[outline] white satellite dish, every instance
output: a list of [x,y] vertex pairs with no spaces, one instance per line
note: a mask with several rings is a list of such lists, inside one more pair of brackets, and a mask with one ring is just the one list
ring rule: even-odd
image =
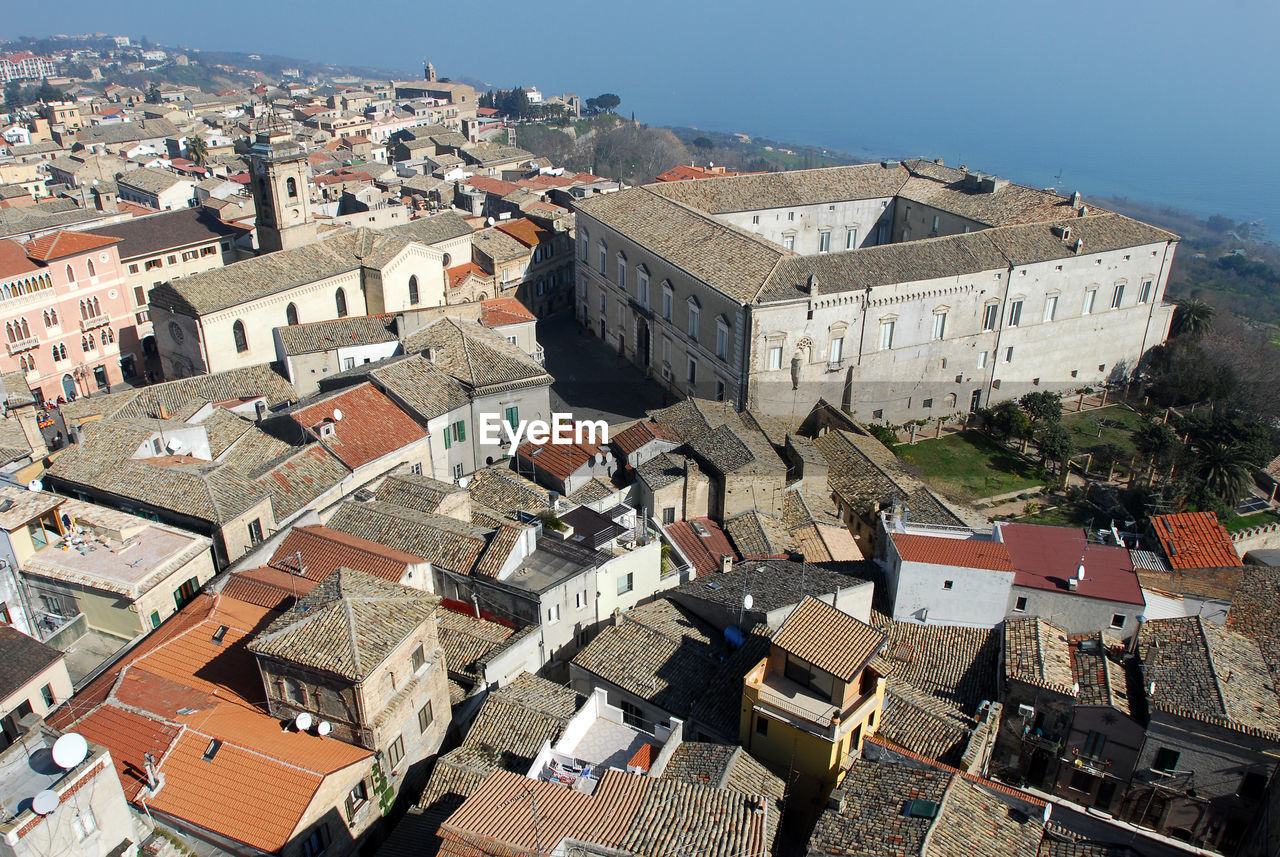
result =
[[52,749],[53,760],[63,769],[71,769],[83,762],[88,753],[88,743],[84,737],[76,733],[66,733],[56,740]]
[[43,489],[43,484],[41,480],[37,479],[32,479],[27,486],[29,491],[37,493],[41,492]]
[[182,441],[177,438],[171,438],[166,445],[166,449],[171,453],[175,453],[182,449],[183,445]]
[[334,409],[333,414],[333,419],[336,421],[341,421],[344,417],[343,412],[339,409]]
[[744,608],[749,610],[753,608],[754,602],[753,596],[749,593],[744,596],[743,603]]
[[321,720],[317,725],[316,730],[318,735],[322,737],[329,735],[332,730],[331,724],[327,721]]
[[60,801],[58,794],[54,791],[50,790],[43,790],[34,796],[32,803],[32,810],[39,815],[43,816],[52,813],[58,808]]
[[496,221],[493,217],[488,217],[486,221],[486,224],[490,227],[494,225]]
[[306,712],[302,712],[297,715],[295,719],[295,725],[299,732],[303,732],[309,730],[313,722],[313,718],[311,714]]
[[1046,803],[1044,808],[1043,815],[1043,822],[1048,823],[1051,817],[1053,805],[1050,803]]

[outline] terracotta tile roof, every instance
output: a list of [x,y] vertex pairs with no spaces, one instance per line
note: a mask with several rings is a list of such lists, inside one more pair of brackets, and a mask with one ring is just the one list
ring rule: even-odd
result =
[[637,422],[620,432],[612,435],[611,442],[623,455],[629,455],[654,440],[667,441],[677,445],[680,441],[674,430],[670,426],[652,421],[643,420]]
[[1242,634],[1195,617],[1151,620],[1143,623],[1139,630],[1138,647],[1144,686],[1155,685],[1154,692],[1147,692],[1150,708],[1280,742],[1280,702],[1258,643]]
[[[292,413],[292,419],[307,430],[347,466],[354,469],[378,460],[426,437],[418,423],[377,388],[366,382]],[[332,434],[325,437],[317,426],[332,427]],[[338,420],[335,415],[340,410],[343,419]]]
[[26,243],[24,247],[26,254],[32,259],[43,262],[47,262],[69,256],[88,252],[118,243],[123,239],[111,236],[96,235],[78,231],[58,231],[35,239]]
[[291,609],[277,618],[249,643],[249,649],[255,653],[329,672],[353,681],[361,681],[368,677],[390,652],[432,616],[439,599],[432,595],[392,583],[362,572],[340,568],[299,599]]
[[875,653],[886,639],[885,633],[828,604],[807,595],[774,635],[773,645],[845,681],[852,679]]
[[[1082,529],[1015,523],[1000,524],[1003,541],[1016,572],[1014,585],[1145,606],[1145,601],[1128,549],[1089,543]],[[1077,569],[1082,562],[1086,569],[1085,578],[1079,582],[1076,589],[1069,589],[1068,579],[1077,575]]]
[[1014,569],[1007,550],[1003,543],[980,539],[958,539],[903,533],[892,533],[892,539],[895,547],[905,561],[998,571],[1013,572]]
[[519,189],[516,185],[499,179],[482,176],[473,176],[465,180],[468,185],[486,193],[503,197]]
[[440,644],[445,653],[445,662],[450,673],[476,686],[481,677],[479,661],[494,652],[501,650],[516,631],[504,625],[460,613],[454,610],[443,609],[437,612],[437,627]]
[[544,242],[550,241],[555,235],[551,231],[541,227],[526,217],[497,222],[496,227],[529,247],[535,247]]
[[1227,621],[1227,627],[1250,637],[1258,644],[1275,680],[1280,682],[1280,575],[1274,567],[1250,565],[1245,566],[1240,585],[1235,593]]
[[716,788],[723,788],[747,794],[768,796],[778,801],[785,797],[785,783],[747,753],[741,746],[687,741],[681,743],[669,759],[661,777]]
[[466,262],[466,263],[448,268],[445,273],[448,279],[448,284],[450,289],[455,289],[461,286],[469,276],[475,276],[481,278],[489,276],[485,271],[473,262]]
[[16,277],[39,270],[41,266],[34,263],[29,257],[25,248],[21,243],[13,239],[0,240],[0,277]]
[[[978,724],[975,719],[962,713],[956,708],[916,688],[902,679],[891,677],[887,680],[884,706],[876,734],[886,741],[931,759],[954,765],[959,765]],[[873,666],[878,667],[888,663],[884,658],[873,659]]]
[[1213,512],[1189,512],[1174,514],[1152,516],[1151,526],[1169,564],[1173,569],[1242,567],[1243,563],[1236,551],[1231,537]]
[[[110,749],[128,799],[258,849],[274,853],[288,842],[310,806],[314,795],[328,776],[353,765],[368,765],[371,753],[340,741],[281,729],[279,721],[260,706],[262,687],[257,667],[244,643],[253,631],[277,615],[274,611],[224,595],[200,595],[49,717],[57,728],[76,731]],[[154,797],[145,793],[144,753],[153,753],[166,784]],[[244,783],[253,783],[260,800],[244,801]],[[223,742],[209,761],[204,758],[213,739]],[[225,625],[221,645],[211,639]]]
[[1077,704],[1082,705],[1111,706],[1127,714],[1131,713],[1126,676],[1120,660],[1125,649],[1120,641],[1110,639],[1099,632],[1092,634],[1075,636],[1069,639],[1072,674],[1078,687]]
[[473,503],[478,503],[508,516],[520,511],[537,513],[549,508],[549,496],[548,491],[530,480],[506,468],[497,466],[477,470],[468,486]]
[[426,559],[436,566],[461,574],[470,574],[487,545],[488,530],[436,514],[419,512],[381,501],[363,502],[344,501],[328,522],[326,526]]
[[536,317],[516,299],[510,297],[485,300],[481,302],[481,314],[480,323],[486,327],[493,327],[537,321]]
[[286,572],[317,582],[324,579],[341,567],[355,569],[394,583],[400,582],[408,566],[424,562],[421,558],[371,541],[320,525],[307,525],[293,527],[269,560],[269,565]]
[[887,632],[888,637],[883,656],[879,659],[887,668],[888,675],[902,680],[966,716],[974,714],[982,701],[996,699],[998,692],[998,668],[1002,639],[1001,630],[898,622],[880,613],[872,613],[873,623]]
[[255,483],[270,495],[276,523],[281,524],[346,478],[350,472],[343,463],[317,442],[299,449],[274,462],[255,478]]
[[474,391],[496,392],[550,384],[551,378],[543,367],[517,346],[508,342],[503,336],[475,322],[444,316],[405,339],[405,352],[424,352],[431,348],[436,356],[433,364]]
[[1075,697],[1071,652],[1063,631],[1036,617],[1006,620],[1004,627],[1004,671],[1006,680],[1015,680],[1071,697]]
[[388,475],[376,489],[376,495],[379,500],[423,512],[435,513],[446,498],[463,493],[467,490],[450,482],[446,482],[427,476],[413,473],[404,468]]
[[509,684],[489,693],[463,744],[484,748],[504,757],[504,765],[528,769],[546,741],[557,742],[578,707],[579,697],[573,689],[528,673],[522,673]]
[[296,355],[334,350],[344,346],[364,345],[397,341],[393,315],[372,315],[350,317],[333,320],[282,326],[277,329],[286,355]]
[[470,400],[463,385],[420,355],[413,355],[404,359],[395,360],[373,371],[371,377],[377,386],[388,393],[423,420],[429,420],[453,410],[467,406]]
[[[728,555],[735,561],[740,558],[722,528],[709,518],[705,517],[686,521],[677,521],[663,527],[663,531],[678,547],[694,566],[698,577],[719,572],[721,556]],[[693,526],[695,521],[707,535],[701,535]]]
[[[517,453],[522,467],[534,467],[551,474],[560,480],[566,480],[583,467],[587,465],[597,456],[602,454],[601,447],[593,443],[555,444],[548,442],[540,444],[525,442],[518,448]],[[535,458],[530,457],[535,448],[541,450]]]
[[[784,527],[782,521],[774,516],[752,509],[726,519],[724,529],[739,554],[745,559],[787,558],[795,550],[799,550],[796,542]],[[806,555],[806,559],[811,558],[815,561],[829,560],[830,556],[823,557]]]

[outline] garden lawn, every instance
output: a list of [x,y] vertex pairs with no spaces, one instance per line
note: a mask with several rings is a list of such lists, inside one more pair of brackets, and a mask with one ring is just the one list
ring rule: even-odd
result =
[[1072,433],[1078,454],[1094,452],[1109,444],[1121,449],[1123,454],[1117,463],[1127,467],[1129,461],[1137,452],[1132,440],[1133,433],[1142,425],[1144,417],[1126,406],[1116,405],[1099,409],[1064,415],[1062,422]]
[[1262,526],[1280,521],[1280,516],[1274,510],[1241,516],[1233,513],[1221,522],[1228,532],[1234,532],[1245,529]]
[[939,439],[922,440],[913,445],[901,444],[894,450],[903,460],[916,466],[929,482],[944,493],[963,499],[979,499],[1023,490],[1043,484],[1037,477],[1034,467],[978,432],[966,431]]

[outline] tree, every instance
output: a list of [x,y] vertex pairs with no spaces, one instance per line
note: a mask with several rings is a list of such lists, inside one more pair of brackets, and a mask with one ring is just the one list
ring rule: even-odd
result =
[[188,156],[191,160],[197,164],[203,165],[208,157],[209,153],[207,143],[201,134],[195,133],[188,137],[186,145]]
[[1192,476],[1201,491],[1201,500],[1216,500],[1228,507],[1233,507],[1244,494],[1250,481],[1250,470],[1246,455],[1241,448],[1223,443],[1213,443],[1197,450],[1192,466]]
[[620,105],[621,101],[620,97],[612,93],[603,93],[594,99],[597,108],[604,112],[613,112]]
[[692,140],[692,144],[696,149],[707,151],[715,147],[712,140],[705,136],[700,136]]
[[1175,338],[1185,337],[1194,341],[1204,338],[1212,329],[1215,310],[1212,306],[1200,300],[1188,298],[1179,300],[1176,306],[1171,326],[1171,335]]
[[148,103],[157,104],[161,102],[162,98],[159,87],[153,82],[149,87],[146,94],[146,102]]
[[6,82],[4,89],[4,103],[5,111],[9,113],[14,113],[23,106],[22,89],[18,82],[13,80]]
[[1027,439],[1032,435],[1032,423],[1026,412],[1021,409],[1016,401],[1010,400],[1001,403],[986,413],[986,422],[992,433],[1002,440]]
[[1075,443],[1071,431],[1059,422],[1045,422],[1035,434],[1035,440],[1042,462],[1052,462],[1063,470],[1065,477],[1065,464],[1075,452]]
[[1146,421],[1134,432],[1132,438],[1135,448],[1155,466],[1162,466],[1171,463],[1182,446],[1182,441],[1173,427],[1165,423]]
[[1061,395],[1055,392],[1043,391],[1039,391],[1024,394],[1018,402],[1033,422],[1059,422],[1062,416]]

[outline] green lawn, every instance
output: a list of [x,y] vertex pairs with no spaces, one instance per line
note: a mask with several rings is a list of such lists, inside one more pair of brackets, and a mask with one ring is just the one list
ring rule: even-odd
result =
[[1136,412],[1125,406],[1118,405],[1064,416],[1062,422],[1072,433],[1079,454],[1095,452],[1107,445],[1113,445],[1123,452],[1118,464],[1126,467],[1136,452],[1132,439],[1133,432],[1142,425],[1144,418]]
[[1242,516],[1232,513],[1229,517],[1222,521],[1223,526],[1230,532],[1235,532],[1241,530],[1273,523],[1280,520],[1280,515],[1273,511],[1268,511]]
[[1027,489],[1043,484],[1037,477],[1033,467],[977,432],[967,431],[939,439],[922,440],[913,445],[900,445],[895,450],[902,459],[916,466],[933,485],[945,493],[964,499],[978,499]]

